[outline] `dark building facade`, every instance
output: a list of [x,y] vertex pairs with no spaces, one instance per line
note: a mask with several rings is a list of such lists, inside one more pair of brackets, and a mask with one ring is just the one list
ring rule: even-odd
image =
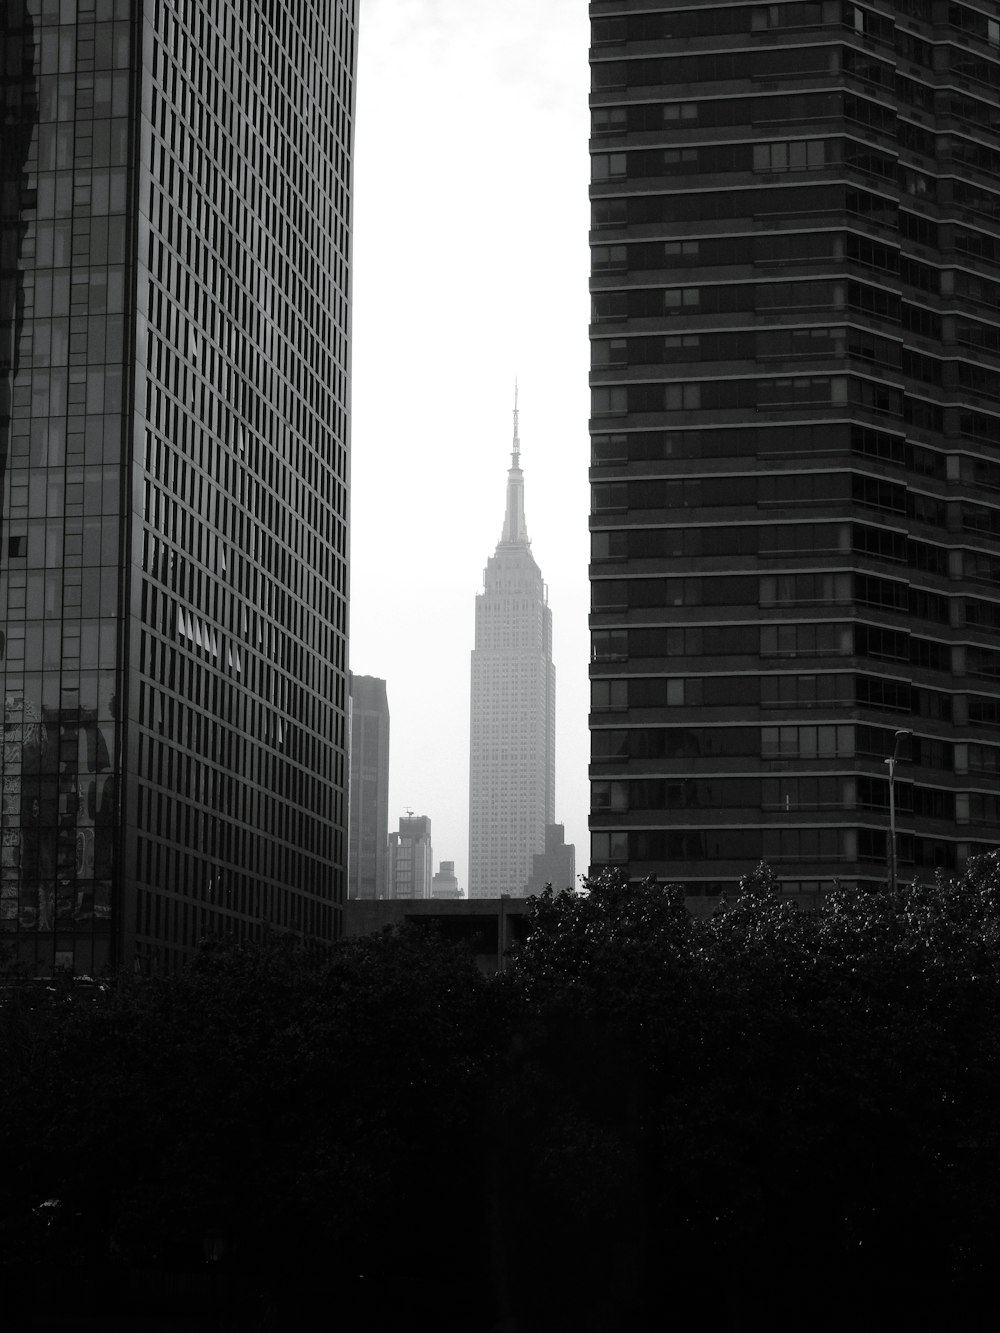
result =
[[388,798],[390,719],[385,680],[352,673],[350,679],[351,715],[349,846],[348,895],[352,898],[379,898],[386,896],[388,881]]
[[648,3],[592,2],[592,862],[687,882],[691,891],[715,892],[767,858],[790,891],[813,892],[841,883],[884,883],[888,851],[889,758],[898,753],[894,785],[901,875],[960,867],[969,853],[1000,842],[1000,24],[996,6],[917,0],[895,3]]
[[8,0],[0,14],[0,483],[0,600],[3,706],[0,946],[42,976],[59,967],[94,973],[109,965],[174,966],[203,934],[253,935],[271,926],[329,940],[337,937],[346,877],[346,679],[350,197],[355,59],[354,0],[70,0]]

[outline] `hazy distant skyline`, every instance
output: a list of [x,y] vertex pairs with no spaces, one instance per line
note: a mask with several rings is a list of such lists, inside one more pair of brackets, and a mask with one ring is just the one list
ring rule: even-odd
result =
[[389,831],[408,807],[431,818],[435,863],[454,859],[460,884],[468,889],[468,770],[470,665],[476,593],[501,531],[511,442],[514,377],[518,379],[527,526],[536,559],[549,586],[557,680],[556,818],[576,845],[578,872],[587,866],[588,459],[588,18],[579,0],[518,0],[488,5],[468,0],[364,0],[360,20],[354,223],[351,669],[386,679],[391,723]]

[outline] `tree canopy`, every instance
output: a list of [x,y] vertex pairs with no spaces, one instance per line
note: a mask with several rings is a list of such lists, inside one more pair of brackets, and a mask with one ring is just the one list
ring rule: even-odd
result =
[[961,1306],[972,1311],[993,1267],[992,1240],[997,1230],[1000,967],[1000,870],[995,856],[974,862],[965,878],[872,893],[835,891],[813,912],[785,900],[766,865],[744,878],[734,900],[707,919],[687,914],[680,890],[604,877],[585,895],[546,896],[535,905],[533,929],[509,980],[537,1034],[537,1078],[547,1077],[564,1102],[569,1143],[557,1121],[538,1114],[518,1152],[537,1172],[557,1161],[563,1176],[551,1184],[553,1216],[571,1204],[580,1219],[579,1182],[595,1152],[614,1165],[614,1180],[594,1202],[589,1224],[616,1256],[645,1319],[651,1322],[664,1282],[699,1287],[690,1310],[714,1327],[897,1327],[941,1327]]
[[[145,979],[123,977],[98,989],[17,987],[0,1010],[0,1149],[4,1158],[3,1261],[24,1275],[35,1269],[198,1272],[209,1249],[221,1250],[218,1272],[230,1275],[225,1328],[286,1328],[289,1310],[329,1299],[332,1284],[342,1308],[367,1311],[377,1329],[379,1301],[426,1263],[442,1262],[460,1230],[467,1189],[467,1157],[475,1148],[483,1065],[494,1045],[486,996],[471,956],[411,929],[348,943],[331,952],[311,951],[279,938],[262,946],[209,944],[182,972]],[[29,1304],[37,1305],[37,1281],[26,1278]]]
[[972,863],[965,877],[871,893],[835,891],[814,911],[798,911],[762,865],[712,917],[691,917],[679,889],[603,876],[582,892],[533,898],[529,934],[502,977],[482,977],[469,955],[412,926],[316,953],[279,940],[262,946],[207,945],[192,965],[172,976],[9,986],[0,1009],[0,1148],[5,1166],[0,1208],[0,1254],[26,1309],[36,1307],[44,1273],[81,1274],[110,1310],[156,1304],[182,1289],[149,1275],[214,1273],[214,1287],[194,1287],[193,1310],[212,1303],[208,1328],[277,1329],[321,1299],[337,1305],[348,1331],[432,1321],[438,1329],[637,1330],[698,1322],[713,1330],[972,1327],[992,1270],[999,1195],[996,1107],[1000,1102],[1000,864],[993,856]]

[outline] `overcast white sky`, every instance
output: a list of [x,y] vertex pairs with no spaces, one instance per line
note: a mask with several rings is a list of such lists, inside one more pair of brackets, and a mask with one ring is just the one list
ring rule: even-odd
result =
[[454,859],[460,884],[467,890],[469,689],[475,597],[502,527],[515,373],[520,387],[520,428],[528,529],[553,610],[557,697],[556,817],[577,849],[577,872],[585,871],[588,859],[587,814],[588,311],[588,21],[585,0],[361,0],[354,184],[351,668],[386,680],[391,717],[390,832],[407,807],[431,818],[435,863]]

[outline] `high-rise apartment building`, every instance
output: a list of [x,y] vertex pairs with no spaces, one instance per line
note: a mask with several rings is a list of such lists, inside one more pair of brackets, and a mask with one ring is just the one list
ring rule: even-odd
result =
[[531,873],[533,854],[545,848],[545,826],[554,822],[555,752],[555,671],[552,659],[552,620],[546,586],[532,553],[525,522],[523,473],[521,468],[517,401],[515,392],[513,448],[507,484],[505,515],[501,538],[484,571],[484,591],[476,597],[475,643],[471,665],[469,898],[522,893]]
[[716,891],[767,858],[791,890],[886,879],[892,756],[900,875],[960,866],[969,853],[1000,842],[1000,18],[995,5],[919,0],[864,4],[834,0],[765,4],[592,0],[592,703],[592,861]]
[[348,897],[380,899],[386,896],[388,881],[389,708],[385,680],[350,673],[350,769]]
[[252,936],[271,926],[326,940],[337,937],[346,877],[346,696],[351,180],[356,0],[7,0],[0,11],[0,463],[3,491],[0,572],[4,730],[0,827],[0,941],[30,969],[172,966],[206,933]]
[[431,821],[429,817],[408,815],[400,818],[398,831],[389,836],[389,897],[395,899],[423,899],[431,897],[433,874],[433,852],[431,838]]

